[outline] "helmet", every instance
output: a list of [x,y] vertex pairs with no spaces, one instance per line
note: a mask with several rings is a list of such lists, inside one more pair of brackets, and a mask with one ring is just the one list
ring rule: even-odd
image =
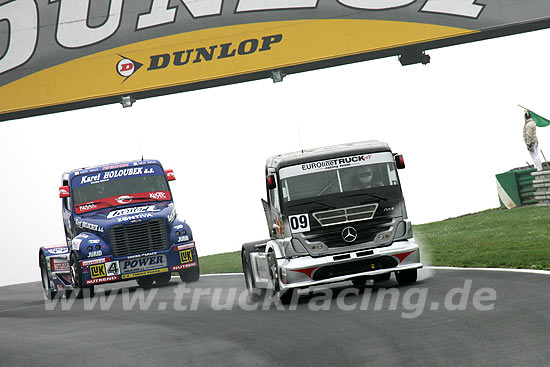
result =
[[372,181],[373,177],[373,173],[370,167],[366,166],[359,166],[357,170],[357,176],[360,181],[364,184],[368,184]]

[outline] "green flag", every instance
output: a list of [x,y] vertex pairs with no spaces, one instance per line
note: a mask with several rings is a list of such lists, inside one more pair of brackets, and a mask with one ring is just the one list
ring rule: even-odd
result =
[[537,114],[532,111],[529,111],[533,120],[535,121],[537,127],[545,127],[550,125],[550,121],[541,116]]

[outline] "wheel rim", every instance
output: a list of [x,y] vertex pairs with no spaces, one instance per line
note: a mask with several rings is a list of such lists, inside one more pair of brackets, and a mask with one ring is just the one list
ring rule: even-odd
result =
[[48,277],[46,265],[44,261],[42,261],[41,271],[43,288],[45,289],[43,290],[47,292],[50,290],[49,279]]
[[75,255],[71,256],[71,276],[72,276],[75,288],[81,288],[80,269],[78,265],[78,260],[74,258],[76,257],[74,256]]
[[251,293],[253,292],[252,285],[252,280],[251,269],[250,265],[246,259],[243,260],[243,261],[245,265],[244,269],[245,277],[245,281],[247,288],[248,292]]

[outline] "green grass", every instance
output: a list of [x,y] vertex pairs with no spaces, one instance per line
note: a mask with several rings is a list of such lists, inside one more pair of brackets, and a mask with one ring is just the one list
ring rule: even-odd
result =
[[[430,265],[462,267],[495,267],[537,269],[550,269],[550,207],[523,207],[510,210],[493,209],[436,222],[414,226],[414,234],[416,239],[422,246],[422,251],[428,254]],[[200,257],[201,274],[217,273],[242,272],[240,251]]]
[[437,222],[414,226],[414,235],[417,240],[429,254],[432,265],[466,267],[492,267],[538,269],[550,269],[550,208],[529,206],[510,210],[502,209],[494,209]]

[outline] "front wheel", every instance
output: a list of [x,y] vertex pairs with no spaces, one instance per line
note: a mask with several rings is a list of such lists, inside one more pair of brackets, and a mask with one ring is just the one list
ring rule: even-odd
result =
[[417,279],[417,269],[411,269],[409,270],[405,270],[396,272],[396,278],[398,283],[402,285],[414,283]]
[[166,273],[161,273],[155,276],[155,281],[157,285],[164,284],[170,282],[171,278],[171,272],[164,272]]
[[200,273],[199,266],[197,266],[192,268],[178,271],[181,281],[186,282],[184,283],[194,282],[198,281],[200,277]]
[[137,282],[139,287],[146,288],[150,288],[153,284],[154,280],[155,280],[153,276],[143,276],[145,277],[140,277],[136,279]]
[[52,299],[57,295],[57,291],[51,289],[50,285],[50,281],[47,269],[47,264],[45,256],[41,252],[39,261],[41,272],[41,276],[43,289],[46,297],[51,300]]
[[95,295],[95,290],[93,285],[86,286],[83,284],[82,271],[78,258],[77,254],[73,252],[70,257],[70,268],[71,274],[73,281],[73,290],[76,294],[76,298],[83,298],[85,295],[91,298]]
[[258,302],[264,299],[266,294],[266,290],[257,288],[256,289],[253,277],[249,254],[243,250],[242,255],[242,264],[245,281],[249,299],[253,302]]

